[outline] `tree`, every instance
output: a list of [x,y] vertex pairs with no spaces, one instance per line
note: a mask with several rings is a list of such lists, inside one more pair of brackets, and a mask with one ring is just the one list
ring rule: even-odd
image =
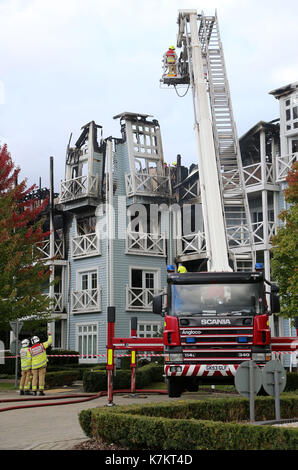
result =
[[42,215],[48,204],[48,200],[43,201],[40,205],[38,200],[28,198],[29,193],[33,190],[34,186],[26,189],[26,179],[20,183],[16,182],[21,169],[15,167],[5,144],[0,150],[0,328],[6,329],[10,320],[26,318],[34,316],[45,317],[49,312],[51,301],[43,292],[44,288],[48,285],[50,273],[49,268],[41,259],[41,252],[36,247],[50,234],[43,232],[42,226],[43,222]]
[[284,193],[285,200],[290,205],[288,209],[282,211],[279,215],[279,219],[283,222],[282,226],[278,228],[276,236],[272,239],[272,251],[273,257],[271,265],[272,269],[272,276],[278,283],[280,291],[281,307],[281,314],[289,318],[297,317],[298,313],[298,261],[297,263],[298,253],[298,161],[293,166],[286,179],[288,186]]

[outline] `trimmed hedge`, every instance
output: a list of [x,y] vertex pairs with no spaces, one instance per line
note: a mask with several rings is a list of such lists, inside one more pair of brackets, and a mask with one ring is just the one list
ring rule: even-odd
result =
[[[152,363],[137,369],[136,374],[136,388],[143,388],[153,382],[163,381],[163,366]],[[84,391],[89,392],[107,391],[107,371],[95,369],[91,371],[85,371],[83,375],[83,381]],[[113,387],[115,390],[120,389],[126,389],[131,387],[131,370],[117,370],[116,374],[113,378]]]
[[[56,365],[60,366],[69,365],[78,365],[79,363],[79,357],[49,357],[48,360],[48,365]],[[68,356],[73,355],[78,356],[80,352],[71,350],[55,349],[51,347],[50,346],[47,350],[47,355],[49,356],[53,355]]]
[[71,386],[74,381],[79,380],[80,376],[79,371],[69,370],[63,370],[65,371],[51,372],[47,372],[46,374],[45,381],[45,385],[47,388],[51,388],[59,386]]
[[[249,419],[249,400],[240,398],[194,401],[140,405],[123,406],[112,408],[100,408],[84,410],[79,413],[79,422],[86,435],[91,438],[101,438],[108,442],[117,442],[131,449],[160,450],[297,450],[298,440],[298,430],[293,428],[286,428],[267,426],[261,426],[240,423],[235,421]],[[256,420],[267,420],[274,419],[275,411],[275,403],[272,397],[256,398],[255,404]],[[287,397],[281,399],[281,414],[283,418],[292,418],[298,414],[298,399]]]

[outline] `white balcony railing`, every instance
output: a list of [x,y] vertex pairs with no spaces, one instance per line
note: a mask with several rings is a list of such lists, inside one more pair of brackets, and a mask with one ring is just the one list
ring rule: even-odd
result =
[[268,162],[265,165],[265,177],[263,182],[262,170],[262,166],[261,162],[254,164],[243,167],[243,171],[244,179],[246,187],[257,185],[264,183],[275,184],[274,164]]
[[167,197],[171,195],[171,188],[170,179],[168,176],[152,175],[144,173],[136,173],[134,174],[128,174],[125,176],[126,184],[126,192],[127,196],[139,195],[156,196]]
[[[41,242],[35,245],[36,249],[42,254],[42,259],[49,259],[51,258],[50,245],[50,239],[46,239]],[[55,240],[54,243],[53,257],[61,259],[65,258],[64,257],[64,241],[62,240]]]
[[87,234],[74,237],[73,236],[71,245],[72,253],[72,258],[79,258],[93,256],[100,254],[99,239],[98,235],[95,233],[90,233],[92,234]]
[[195,254],[206,253],[206,241],[204,232],[197,232],[199,233],[190,234],[181,236],[177,242],[177,252],[178,256]]
[[276,223],[272,221],[267,221],[268,227],[268,237],[266,241],[264,234],[266,233],[264,231],[265,225],[263,221],[260,222],[252,223],[253,236],[254,244],[257,245],[268,243],[270,243],[271,238],[275,235],[276,231]]
[[298,152],[291,154],[277,157],[277,166],[276,170],[277,176],[276,178],[277,182],[285,181],[289,171],[290,171],[293,164],[297,161],[298,153]]
[[64,294],[60,292],[61,293],[54,293],[53,295],[47,294],[43,294],[46,296],[51,298],[52,300],[52,308],[54,312],[63,312],[64,306],[65,306],[64,299]]
[[80,312],[101,311],[101,288],[96,288],[98,289],[82,290],[72,291],[72,312]]
[[61,186],[59,198],[59,202],[64,202],[69,201],[88,196],[94,197],[98,197],[98,176],[89,175],[87,176],[82,176],[68,180],[62,181]]
[[127,231],[126,236],[126,252],[130,254],[150,255],[159,256],[166,256],[166,249],[165,234],[144,233],[138,232],[133,232]]
[[141,311],[152,311],[152,305],[153,297],[159,293],[159,291],[155,289],[147,288],[143,288],[131,287],[127,285],[126,288],[126,310]]
[[64,308],[64,297],[63,293],[54,293],[53,297],[54,299],[54,311],[57,312],[62,312]]

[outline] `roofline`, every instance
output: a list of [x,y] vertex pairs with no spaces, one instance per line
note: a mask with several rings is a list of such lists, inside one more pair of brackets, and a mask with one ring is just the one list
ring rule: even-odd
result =
[[278,99],[284,96],[286,96],[293,92],[294,90],[298,88],[298,81],[296,81],[282,87],[280,87],[269,92],[269,94],[273,95],[276,99]]
[[271,120],[271,122],[260,121],[251,128],[244,134],[239,138],[240,141],[245,139],[246,138],[251,135],[253,135],[262,130],[276,130],[277,132],[277,124],[273,124]]

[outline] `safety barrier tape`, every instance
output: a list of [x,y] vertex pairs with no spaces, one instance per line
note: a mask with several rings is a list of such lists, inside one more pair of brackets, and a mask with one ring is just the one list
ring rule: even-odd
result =
[[[48,358],[55,357],[68,357],[75,358],[73,357],[86,358],[90,358],[105,357],[108,355],[104,354],[97,354],[99,355],[91,354],[87,354],[85,355],[47,355]],[[298,354],[298,351],[273,351],[272,354],[275,355],[281,355],[292,354],[294,355]],[[137,354],[138,357],[163,357],[166,355],[164,354]],[[116,357],[129,357],[132,355],[128,354],[117,354],[113,356]],[[6,357],[2,357],[2,359],[13,359],[21,357],[19,356],[4,356]]]
[[[86,357],[90,358],[99,357],[104,357],[108,356],[105,354],[101,354],[97,355],[93,354],[87,354],[85,355],[47,355],[48,358],[53,357]],[[145,356],[160,356],[162,357],[166,355],[162,354],[138,354],[136,355],[140,357]],[[128,354],[118,354],[113,357],[129,357],[132,355]],[[5,356],[4,359],[7,359],[18,358],[21,356]],[[1,359],[1,355],[0,357]]]

